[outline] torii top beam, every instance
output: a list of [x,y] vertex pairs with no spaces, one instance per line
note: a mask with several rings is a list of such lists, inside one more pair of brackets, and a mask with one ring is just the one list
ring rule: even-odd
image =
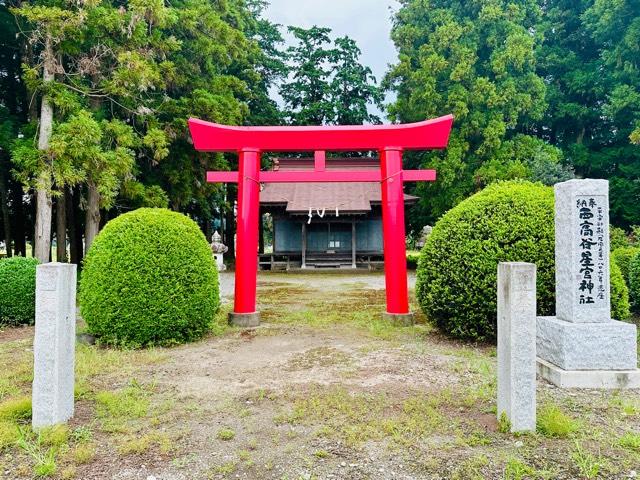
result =
[[196,150],[212,152],[234,152],[251,150],[264,152],[311,151],[323,150],[332,151],[354,151],[394,149],[399,150],[416,150],[441,149],[446,148],[453,120],[452,114],[438,118],[411,124],[344,126],[261,127],[241,126],[227,126],[191,118],[188,123]]

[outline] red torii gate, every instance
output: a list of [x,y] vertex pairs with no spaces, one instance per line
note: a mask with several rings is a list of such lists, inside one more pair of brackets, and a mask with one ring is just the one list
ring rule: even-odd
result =
[[[195,119],[189,119],[189,126],[196,150],[211,152],[237,152],[239,159],[239,172],[207,172],[207,181],[211,183],[238,183],[238,206],[234,311],[230,315],[231,322],[242,327],[259,325],[259,314],[256,310],[256,294],[260,183],[276,182],[377,182],[382,186],[383,245],[384,251],[387,315],[405,322],[411,319],[408,300],[403,183],[407,181],[433,181],[437,178],[435,170],[402,170],[402,151],[410,150],[444,149],[447,145],[453,119],[452,114],[438,118],[413,124],[303,127],[248,127],[226,126]],[[372,151],[380,152],[381,171],[326,171],[325,166],[326,151]],[[260,155],[264,152],[314,151],[315,165],[314,171],[260,171]]]

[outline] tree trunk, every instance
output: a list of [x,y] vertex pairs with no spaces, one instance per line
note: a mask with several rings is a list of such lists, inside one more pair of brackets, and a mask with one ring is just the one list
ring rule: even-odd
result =
[[83,256],[82,239],[81,214],[82,214],[79,203],[79,190],[74,191],[70,189],[66,192],[67,198],[66,202],[67,210],[67,216],[70,257],[70,262],[80,266]]
[[26,256],[25,220],[25,215],[23,199],[24,193],[21,184],[14,183],[12,190],[13,196],[14,224],[14,254],[18,256]]
[[72,192],[70,188],[66,188],[64,193],[65,199],[64,203],[66,211],[67,231],[67,235],[69,243],[69,259],[71,263],[77,264],[78,260],[78,255],[76,239],[76,222]]
[[[37,195],[35,231],[34,237],[35,247],[34,255],[41,263],[45,263],[49,262],[51,247],[52,203],[51,195],[46,186],[50,183],[47,177],[48,173],[42,172],[43,178],[40,179],[43,184],[37,190]],[[49,143],[52,131],[53,119],[53,106],[45,94],[42,99],[39,122],[40,122],[38,145],[38,150],[47,150],[49,147]],[[54,77],[53,63],[54,61],[50,37],[47,37],[45,47],[43,73],[43,83],[49,83],[53,81]]]
[[100,212],[99,207],[100,199],[100,195],[96,184],[89,180],[88,185],[88,197],[86,215],[85,238],[85,251],[88,252],[92,243],[99,231],[100,221]]
[[57,199],[56,222],[57,257],[57,262],[67,263],[67,237],[66,233],[67,219],[66,196],[66,188]]
[[12,257],[12,249],[11,226],[8,203],[8,195],[7,184],[4,172],[8,170],[5,166],[5,162],[0,160],[0,201],[2,213],[2,221],[4,229],[6,250],[7,257]]

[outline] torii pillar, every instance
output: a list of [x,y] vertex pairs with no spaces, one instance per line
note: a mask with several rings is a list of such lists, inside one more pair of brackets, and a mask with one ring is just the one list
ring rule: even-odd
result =
[[[436,181],[436,172],[432,170],[402,170],[402,153],[406,150],[446,149],[454,116],[446,116],[414,124],[302,127],[248,127],[226,126],[194,119],[189,119],[189,126],[196,150],[211,152],[234,152],[238,154],[239,168],[237,172],[207,172],[207,181],[213,183],[238,183],[238,207],[234,310],[230,315],[231,324],[247,327],[260,325],[260,315],[256,308],[256,294],[258,261],[259,195],[261,183],[294,182],[373,182],[381,184],[386,295],[386,317],[403,324],[412,323],[413,315],[409,310],[406,257],[404,201],[404,181]],[[373,151],[379,151],[381,170],[343,171],[325,170],[325,151]],[[260,171],[261,152],[297,152],[314,151],[315,167],[313,171]]]

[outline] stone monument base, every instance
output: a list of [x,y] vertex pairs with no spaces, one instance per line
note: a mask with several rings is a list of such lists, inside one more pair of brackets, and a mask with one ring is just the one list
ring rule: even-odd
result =
[[536,345],[538,358],[565,371],[633,371],[637,369],[637,329],[635,325],[614,320],[596,323],[574,323],[562,320],[555,317],[537,317]]
[[609,389],[640,389],[640,370],[564,370],[540,358],[537,358],[537,376],[561,388]]
[[415,314],[410,312],[406,314],[397,314],[385,312],[382,315],[382,319],[389,322],[399,326],[410,326],[414,325],[415,321]]
[[248,328],[251,327],[256,327],[260,325],[260,312],[248,313],[236,313],[230,312],[228,318],[229,324],[238,327]]

